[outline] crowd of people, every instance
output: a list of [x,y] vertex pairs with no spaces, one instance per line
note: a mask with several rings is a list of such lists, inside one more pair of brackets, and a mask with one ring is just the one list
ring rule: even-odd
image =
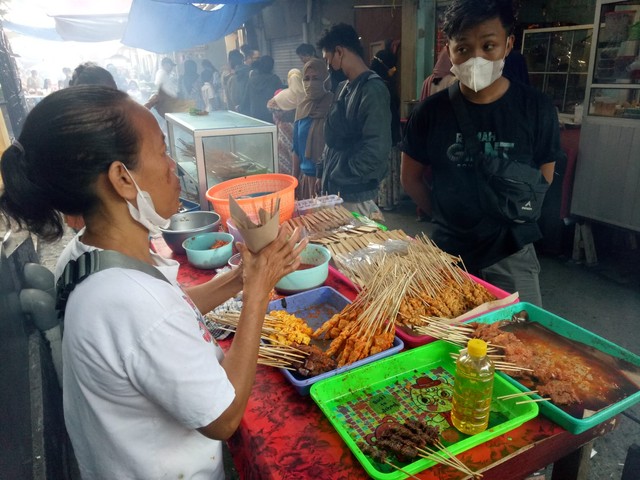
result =
[[[281,277],[297,269],[306,241],[282,227],[275,241],[256,254],[239,244],[242,265],[199,286],[183,290],[177,282],[178,262],[158,256],[149,249],[149,235],[168,225],[170,216],[178,210],[180,189],[175,162],[168,156],[163,132],[149,109],[162,110],[163,97],[187,102],[206,111],[224,107],[278,124],[282,167],[300,178],[299,197],[338,193],[350,210],[381,219],[380,205],[393,206],[398,182],[435,223],[434,241],[447,252],[462,257],[468,269],[507,291],[520,291],[520,299],[539,304],[538,263],[532,243],[541,236],[535,220],[512,222],[484,210],[472,139],[476,136],[486,156],[527,165],[541,174],[541,182],[551,183],[555,162],[561,158],[558,124],[552,104],[541,92],[501,74],[513,45],[514,12],[510,0],[452,0],[443,20],[452,80],[451,87],[427,97],[412,113],[402,135],[400,131],[396,83],[397,59],[392,45],[378,52],[367,66],[359,36],[351,25],[336,24],[319,39],[320,59],[312,45],[299,46],[300,68],[289,71],[286,89],[273,73],[273,59],[250,46],[229,52],[229,64],[219,71],[209,63],[187,60],[179,77],[173,59],[163,59],[155,79],[158,92],[145,107],[126,94],[111,73],[95,64],[82,64],[69,74],[68,86],[45,97],[29,114],[18,139],[2,154],[1,171],[5,187],[0,194],[0,214],[46,239],[59,239],[64,229],[61,214],[76,218],[79,232],[64,250],[55,272],[59,278],[68,264],[92,252],[113,251],[130,260],[89,275],[69,294],[64,312],[63,385],[65,420],[83,478],[224,478],[221,444],[237,430],[254,383],[261,329],[271,290]],[[243,290],[242,309],[233,342],[225,355],[207,330],[201,315]],[[457,115],[462,102],[478,135],[467,135]],[[422,180],[425,167],[432,169],[429,185]],[[135,265],[157,270],[153,276]]]

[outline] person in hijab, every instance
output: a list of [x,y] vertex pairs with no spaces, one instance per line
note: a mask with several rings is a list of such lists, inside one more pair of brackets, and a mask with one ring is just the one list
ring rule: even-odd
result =
[[295,68],[289,71],[287,81],[288,87],[279,91],[267,102],[267,106],[272,113],[274,122],[277,127],[278,157],[278,169],[279,173],[293,175],[293,154],[292,150],[293,140],[293,124],[295,116],[295,112],[298,105],[304,98],[304,91],[302,81],[302,73],[299,69]]
[[432,73],[432,74],[427,77],[423,83],[420,100],[424,100],[425,98],[446,88],[455,81],[455,77],[450,70],[452,65],[446,45],[440,52]]
[[324,84],[329,74],[324,61],[314,58],[304,65],[302,73],[303,86],[305,95],[303,101],[297,106],[293,134],[294,172],[299,176],[299,184],[296,198],[301,199],[307,199],[313,197],[316,193],[316,181],[318,180],[317,167],[320,163],[325,144],[324,128],[325,120],[333,101],[333,94],[324,89]]

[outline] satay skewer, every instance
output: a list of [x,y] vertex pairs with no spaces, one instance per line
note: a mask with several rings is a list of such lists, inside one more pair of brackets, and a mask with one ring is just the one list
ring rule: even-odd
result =
[[533,390],[531,391],[526,391],[512,394],[504,395],[496,397],[496,399],[501,400],[506,400],[516,398],[527,395],[530,395],[538,393],[538,390]]
[[403,469],[402,468],[395,465],[391,462],[385,458],[384,463],[406,475],[411,478],[415,479],[420,480],[419,478]]
[[474,472],[468,467],[451,452],[440,440],[436,440],[435,445],[443,451],[447,453],[452,460],[460,465],[467,473],[471,475],[475,478],[478,477],[482,477],[482,474]]
[[438,451],[426,446],[422,448],[416,448],[418,452],[418,456],[455,469],[469,475],[476,475],[470,469],[456,458],[449,454],[445,454],[442,450]]
[[527,400],[519,401],[515,403],[517,405],[531,403],[535,403],[549,401],[552,399],[549,397],[543,397],[545,398],[531,399]]

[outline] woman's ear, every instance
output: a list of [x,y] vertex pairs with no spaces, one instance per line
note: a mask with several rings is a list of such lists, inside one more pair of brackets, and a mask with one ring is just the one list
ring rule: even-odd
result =
[[125,200],[130,201],[134,200],[137,195],[137,188],[130,174],[127,170],[123,163],[119,161],[116,161],[111,163],[108,169],[107,174],[108,181],[116,193]]

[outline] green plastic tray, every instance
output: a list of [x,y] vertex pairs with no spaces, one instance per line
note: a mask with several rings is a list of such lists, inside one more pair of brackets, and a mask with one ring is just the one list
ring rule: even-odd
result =
[[[537,403],[515,405],[524,398],[501,401],[495,398],[520,391],[500,376],[495,377],[489,428],[484,432],[471,436],[462,434],[450,425],[451,394],[455,364],[450,354],[459,351],[458,347],[443,341],[437,341],[432,343],[386,358],[316,383],[310,388],[312,397],[370,476],[377,479],[398,479],[407,477],[403,473],[385,464],[379,464],[363,454],[357,444],[375,434],[375,429],[381,424],[391,420],[402,422],[409,418],[422,419],[432,425],[441,426],[442,441],[453,454],[457,454],[517,427],[538,414]],[[434,461],[422,458],[407,464],[399,462],[390,456],[390,461],[412,475],[435,465]]]
[[[511,318],[513,314],[524,310],[528,313],[530,321],[535,322],[562,336],[587,345],[607,354],[640,367],[640,357],[605,339],[587,330],[541,308],[525,302],[520,302],[472,319],[464,323],[479,322],[490,324],[502,320]],[[549,401],[539,403],[541,413],[572,433],[578,434],[595,426],[612,417],[640,401],[640,390],[586,418],[576,418]],[[521,391],[529,391],[531,390],[503,372],[499,372],[496,374],[504,378]],[[535,398],[541,398],[536,394],[531,395]]]

